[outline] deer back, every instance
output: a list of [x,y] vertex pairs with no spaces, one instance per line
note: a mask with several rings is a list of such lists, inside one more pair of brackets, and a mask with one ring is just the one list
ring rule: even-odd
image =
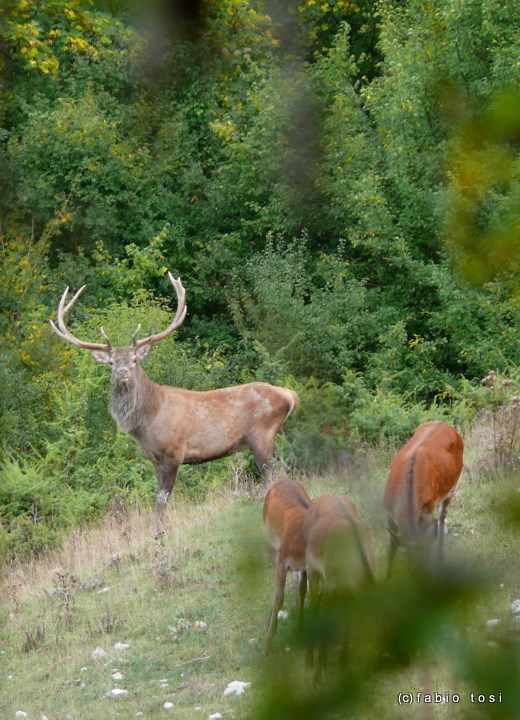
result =
[[402,534],[410,539],[416,534],[419,520],[424,515],[432,515],[437,503],[453,495],[463,464],[463,441],[460,435],[453,427],[441,421],[426,422],[419,426],[410,440],[396,455],[391,466],[385,491],[384,501],[386,509],[398,525]]

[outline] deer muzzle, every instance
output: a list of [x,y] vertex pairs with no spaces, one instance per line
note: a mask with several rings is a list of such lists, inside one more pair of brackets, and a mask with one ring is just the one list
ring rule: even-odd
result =
[[123,382],[128,382],[130,378],[130,372],[128,368],[124,367],[116,369],[116,377],[118,381]]

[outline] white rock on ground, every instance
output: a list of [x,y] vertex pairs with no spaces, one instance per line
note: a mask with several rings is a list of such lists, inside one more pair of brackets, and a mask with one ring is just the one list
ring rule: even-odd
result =
[[208,720],[223,720],[223,715],[217,712],[208,716]]
[[251,686],[251,682],[231,681],[227,686],[223,693],[223,696],[236,695],[241,695]]
[[128,696],[129,692],[128,690],[117,688],[113,688],[113,689],[106,693],[104,697],[109,699],[112,698]]
[[515,615],[516,615],[520,614],[520,599],[516,599],[511,603],[510,608],[511,612]]
[[25,718],[27,718],[27,713],[26,713],[23,711],[20,710],[15,712],[15,718],[18,720],[22,720]]
[[196,631],[200,632],[204,632],[207,631],[208,627],[207,623],[203,621],[195,621],[195,622],[194,626]]
[[92,653],[91,657],[95,660],[99,661],[107,657],[108,655],[107,651],[100,647],[96,647]]
[[488,620],[487,620],[486,624],[488,628],[492,628],[497,626],[499,625],[501,621],[500,618],[493,618]]
[[163,704],[163,708],[167,710],[172,709],[174,706],[175,705],[171,702],[168,701]]
[[123,679],[123,674],[120,672],[114,672],[111,677],[113,681],[118,681]]
[[278,615],[278,619],[281,620],[287,620],[289,616],[289,615],[288,611],[284,610],[279,610]]
[[118,642],[113,645],[113,649],[117,651],[122,651],[126,650],[130,648],[130,643]]

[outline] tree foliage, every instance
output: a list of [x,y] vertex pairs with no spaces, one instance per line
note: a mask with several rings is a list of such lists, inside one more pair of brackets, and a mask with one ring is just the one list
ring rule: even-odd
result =
[[[330,2],[261,3],[254,0],[206,0],[193,28],[132,2],[95,0],[9,0],[0,15],[0,179],[1,301],[0,404],[10,477],[42,472],[68,487],[77,484],[104,498],[126,481],[139,492],[151,489],[150,470],[116,433],[106,410],[106,380],[82,352],[52,337],[46,323],[65,285],[89,285],[72,321],[95,334],[100,323],[112,322],[124,345],[142,315],[153,331],[172,311],[171,291],[161,277],[166,267],[183,277],[190,311],[174,345],[150,365],[153,378],[203,388],[257,378],[292,385],[324,414],[303,411],[292,420],[293,456],[306,463],[320,447],[328,461],[379,434],[405,436],[413,419],[469,408],[460,401],[491,369],[514,376],[520,358],[518,280],[520,46],[515,2],[489,0]],[[61,443],[69,429],[77,443],[72,456]],[[202,487],[204,476],[185,468],[192,487]]]

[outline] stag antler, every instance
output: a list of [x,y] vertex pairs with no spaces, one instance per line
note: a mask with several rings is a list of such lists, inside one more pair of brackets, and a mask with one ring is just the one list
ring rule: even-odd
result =
[[187,311],[187,307],[185,303],[185,290],[181,282],[180,277],[176,280],[168,270],[168,277],[176,292],[178,305],[176,314],[174,320],[166,329],[161,332],[140,340],[135,340],[140,329],[140,323],[132,336],[132,346],[136,349],[144,345],[157,342],[165,338],[181,325],[184,320]]
[[101,332],[107,342],[106,344],[98,343],[92,343],[78,339],[69,331],[65,324],[64,317],[68,313],[84,290],[86,286],[86,284],[79,289],[65,307],[64,305],[69,292],[69,287],[67,286],[61,298],[58,308],[57,320],[58,328],[51,319],[49,322],[53,330],[59,337],[72,343],[79,347],[94,350],[102,350],[110,353],[112,347],[110,341],[102,327]]
[[[83,285],[76,293],[66,306],[65,304],[69,291],[69,287],[66,288],[62,296],[58,307],[57,322],[57,327],[51,319],[49,322],[53,330],[59,337],[72,343],[81,348],[109,352],[113,349],[111,343],[102,326],[101,333],[107,344],[85,342],[75,337],[68,329],[65,324],[64,318],[87,286]],[[144,345],[154,343],[163,339],[169,335],[182,324],[187,311],[187,307],[185,303],[185,290],[181,282],[180,278],[175,279],[168,270],[168,277],[176,292],[178,305],[175,317],[171,324],[167,328],[161,332],[140,340],[135,339],[141,327],[140,323],[132,336],[131,341],[131,345],[136,349]]]

